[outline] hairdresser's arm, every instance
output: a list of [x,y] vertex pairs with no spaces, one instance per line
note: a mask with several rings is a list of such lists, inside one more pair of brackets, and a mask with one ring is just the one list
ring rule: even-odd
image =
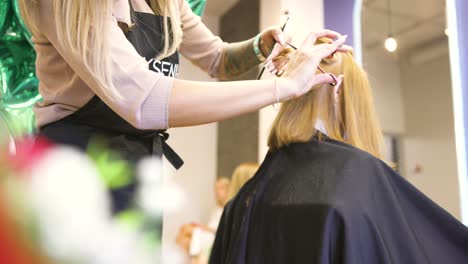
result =
[[[225,47],[224,55],[219,68],[220,76],[227,78],[234,78],[248,71],[259,64],[260,62],[253,49],[254,42],[254,38],[241,42],[231,43]],[[283,33],[279,27],[273,27],[263,31],[260,36],[261,40],[259,46],[261,52],[264,57],[269,59],[275,57],[280,54],[281,51],[286,48],[286,40],[290,41],[290,36],[285,33]],[[274,68],[270,70],[275,73],[276,68]],[[274,45],[278,42],[277,46]],[[276,65],[272,64],[273,67]]]
[[[345,42],[346,38],[342,37],[336,42],[329,44],[314,45],[316,40],[321,37],[338,37],[337,33],[325,30],[320,32],[310,34],[299,49],[291,66],[281,79],[273,80],[232,82],[211,83],[201,82],[175,81],[169,105],[169,121],[171,127],[194,125],[218,121],[257,110],[275,102],[278,95],[280,102],[306,94],[314,85],[333,81],[328,74],[321,74],[315,75],[316,69],[321,60],[334,52],[341,45]],[[276,89],[275,84],[277,85],[278,91]]]
[[[193,13],[188,4],[185,0],[179,0],[181,22],[183,26],[183,39],[179,51],[188,59],[214,77],[224,80],[232,79],[248,71],[261,63],[254,52],[253,48],[254,38],[242,42],[230,43],[226,43],[216,36],[208,29],[197,15]],[[262,32],[260,49],[265,57],[272,56],[281,52],[283,46],[278,46],[272,54],[273,47],[276,41],[284,43],[285,40],[290,40],[289,36],[283,33],[280,28],[269,28]]]
[[[275,102],[276,101],[275,80],[253,81],[223,82],[198,82],[175,80],[169,104],[169,123],[171,127],[188,126],[202,124],[219,121],[243,114],[255,111]],[[286,80],[278,80],[278,85],[282,92],[280,96],[282,100],[296,96],[294,89],[290,89],[294,84],[290,83]]]

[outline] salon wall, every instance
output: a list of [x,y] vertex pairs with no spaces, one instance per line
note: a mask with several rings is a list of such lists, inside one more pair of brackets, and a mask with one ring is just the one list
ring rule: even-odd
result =
[[[403,97],[406,119],[406,132],[402,139],[403,173],[408,180],[437,203],[460,220],[460,199],[455,141],[452,95],[449,58],[447,46],[447,53],[442,57],[420,64],[411,64],[404,61],[400,62]],[[421,166],[422,170],[419,174],[414,170],[417,165]]]
[[363,65],[368,74],[373,92],[375,108],[384,133],[397,135],[405,132],[405,115],[402,94],[400,68],[398,61],[395,57],[395,55],[387,52],[381,47],[370,49],[365,49],[363,53]]
[[[246,114],[219,122],[218,129],[218,166],[217,171],[219,176],[223,176],[230,177],[237,166],[242,163],[247,162],[256,162],[258,155],[258,142],[257,137],[258,133],[259,115],[257,111],[252,113]],[[220,35],[224,41],[229,43],[243,41],[251,38],[258,34],[259,30],[259,0],[240,0],[221,16],[220,25]],[[258,75],[258,68],[254,68],[249,71],[234,79],[236,80],[254,80]]]
[[[215,201],[213,187],[216,176],[217,152],[217,124],[211,124],[197,127],[169,129],[170,135],[169,143],[181,156],[185,162],[184,166],[177,172],[171,172],[169,178],[165,183],[173,182],[181,187],[187,199],[180,210],[174,213],[168,213],[164,214],[163,242],[165,246],[173,245],[179,228],[182,224],[194,221],[206,223],[211,210],[215,205]],[[204,72],[189,62],[185,58],[181,57],[181,65],[179,78],[183,79],[201,81],[215,81]],[[213,16],[204,16],[203,20],[213,33],[218,34],[219,30],[219,17]],[[165,166],[167,169],[171,166]]]

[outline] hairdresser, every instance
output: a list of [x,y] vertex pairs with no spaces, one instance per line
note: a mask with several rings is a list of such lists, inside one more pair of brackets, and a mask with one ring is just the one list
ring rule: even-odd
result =
[[[212,34],[184,0],[19,0],[23,17],[33,35],[33,40],[37,54],[37,75],[40,81],[39,91],[44,100],[35,106],[36,122],[42,135],[55,142],[86,149],[90,139],[97,135],[107,140],[111,148],[133,164],[146,155],[164,155],[177,169],[183,162],[165,142],[168,136],[165,131],[172,127],[194,126],[219,121],[258,110],[264,107],[303,95],[316,84],[331,82],[331,76],[315,73],[320,60],[339,50],[347,51],[348,47],[343,45],[346,38],[335,32],[326,30],[310,33],[298,51],[298,55],[288,69],[276,67],[272,60],[285,48],[288,37],[278,28],[267,29],[254,38],[238,43],[226,43]],[[177,79],[180,54],[214,77],[228,81],[265,61],[268,69],[282,77],[275,79],[256,81],[211,82],[196,82]],[[115,210],[123,209],[131,196],[134,188],[113,195]],[[337,40],[331,44],[315,45],[316,39],[325,36]]]

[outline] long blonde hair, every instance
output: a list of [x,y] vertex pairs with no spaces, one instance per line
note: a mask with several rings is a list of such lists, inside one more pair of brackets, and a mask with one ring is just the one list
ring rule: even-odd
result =
[[238,165],[234,171],[232,175],[230,183],[227,197],[227,201],[231,200],[239,191],[246,182],[254,176],[257,171],[259,167],[259,164],[255,163],[243,163],[239,165]]
[[326,59],[321,62],[322,69],[337,76],[344,75],[342,86],[336,104],[334,87],[329,84],[322,85],[315,87],[307,94],[299,98],[285,102],[282,106],[274,122],[269,138],[268,145],[273,151],[294,142],[308,142],[317,132],[315,125],[318,120],[322,122],[329,138],[347,143],[368,152],[377,157],[382,159],[383,143],[383,135],[375,113],[372,94],[368,78],[365,72],[356,62],[351,53],[336,53],[333,59]]
[[[106,21],[111,14],[115,0],[51,0],[53,3],[53,12],[55,19],[56,30],[59,40],[66,50],[76,55],[82,59],[84,65],[90,73],[94,74],[99,84],[107,88],[113,87],[110,69],[109,52],[110,40],[105,37],[109,31],[107,27]],[[150,0],[150,6],[156,14],[160,14],[164,16],[164,50],[156,57],[159,59],[166,57],[174,53],[180,44],[182,39],[182,30],[180,26],[180,19],[177,14],[177,5],[175,0]],[[38,25],[40,10],[39,0],[19,0],[22,17],[33,35],[40,33],[40,29]],[[172,26],[168,26],[170,19]]]

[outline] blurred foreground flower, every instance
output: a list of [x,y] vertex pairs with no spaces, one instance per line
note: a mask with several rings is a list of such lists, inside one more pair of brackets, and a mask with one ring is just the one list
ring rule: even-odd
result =
[[8,203],[6,197],[7,190],[5,188],[4,181],[0,181],[1,186],[0,189],[0,263],[29,264],[33,263],[36,264],[45,264],[50,263],[44,255],[39,250],[34,247],[34,243],[28,240],[28,236],[14,220],[10,212],[10,208],[8,208]]
[[176,211],[181,210],[186,202],[187,198],[184,191],[176,184],[171,180],[171,176],[164,177],[164,172],[162,159],[158,157],[150,157],[142,160],[138,165],[137,169],[140,185],[137,202],[148,215],[152,217],[162,217],[162,213],[170,213]]
[[[156,249],[153,253],[144,246],[140,234],[130,231],[119,224],[111,217],[109,196],[106,188],[93,162],[83,153],[71,148],[53,146],[39,139],[35,141],[31,140],[23,141],[17,145],[17,155],[8,157],[8,161],[2,163],[9,168],[2,167],[9,174],[2,179],[11,183],[1,187],[8,188],[9,199],[4,203],[14,208],[8,212],[15,215],[22,214],[25,208],[18,209],[17,200],[20,195],[33,212],[33,219],[36,223],[37,231],[28,234],[31,241],[36,235],[39,247],[43,252],[57,263],[115,264],[142,263],[156,263]],[[19,262],[8,262],[0,261],[0,263],[21,263]],[[23,262],[26,263],[40,263],[35,261]],[[0,223],[0,227],[5,227],[4,223]],[[5,244],[1,242],[0,247]]]
[[[164,260],[160,259],[161,248],[162,212],[179,210],[186,201],[185,193],[176,185],[172,183],[163,187],[164,179],[162,169],[162,162],[159,158],[151,157],[142,161],[138,166],[137,175],[140,184],[134,207],[116,216],[112,216],[109,188],[117,187],[129,181],[130,166],[110,152],[106,152],[101,146],[92,148],[91,156],[69,147],[55,146],[42,139],[27,139],[16,144],[16,155],[0,155],[0,193],[5,194],[5,200],[0,206],[0,219],[3,204],[9,208],[10,219],[21,222],[18,228],[21,233],[7,233],[9,237],[24,237],[30,243],[29,247],[52,260],[47,262],[35,261],[3,261],[2,249],[9,248],[6,241],[2,240],[2,230],[12,230],[5,222],[0,221],[0,263],[66,263],[89,264],[127,264],[166,263],[171,264],[182,263],[182,253],[175,249],[168,250]],[[21,251],[27,256],[25,246]]]

